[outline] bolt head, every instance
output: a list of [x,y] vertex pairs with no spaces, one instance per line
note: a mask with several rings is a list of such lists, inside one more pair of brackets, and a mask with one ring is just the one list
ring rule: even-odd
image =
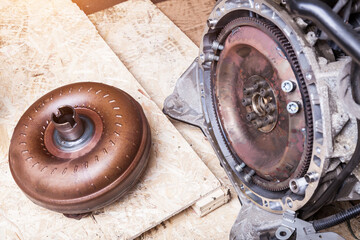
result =
[[311,80],[312,79],[312,75],[309,71],[308,73],[306,73],[305,77],[307,80]]
[[287,107],[287,111],[291,114],[295,114],[299,112],[300,108],[299,104],[296,102],[292,102],[288,103]]
[[201,63],[205,62],[205,56],[202,52],[199,57],[201,62]]
[[354,188],[355,192],[360,195],[360,184],[358,183],[357,183]]
[[215,27],[218,21],[215,19],[208,19],[207,22],[207,26],[212,29]]
[[286,81],[284,81],[281,86],[283,92],[284,91],[286,93],[288,93],[294,90],[295,86],[293,82],[288,80]]

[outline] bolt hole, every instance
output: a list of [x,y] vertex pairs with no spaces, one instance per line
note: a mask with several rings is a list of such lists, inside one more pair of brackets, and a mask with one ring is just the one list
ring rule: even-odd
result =
[[280,234],[280,236],[284,237],[288,235],[287,234],[285,231],[281,231]]
[[295,181],[291,181],[290,185],[291,183],[291,187],[293,190],[297,190],[298,187],[296,182]]
[[293,203],[289,198],[287,201],[287,205],[291,208],[293,207]]

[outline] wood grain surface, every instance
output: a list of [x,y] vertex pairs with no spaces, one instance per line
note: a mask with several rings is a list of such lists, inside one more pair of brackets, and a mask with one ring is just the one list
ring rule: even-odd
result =
[[[162,108],[164,99],[173,91],[176,81],[192,62],[198,53],[198,47],[153,4],[148,0],[130,0],[113,7],[88,16],[98,30],[100,34],[126,66],[146,90],[157,105]],[[234,195],[233,200],[201,219],[191,210],[187,210],[159,226],[155,229],[141,236],[145,239],[194,239],[226,239],[240,209],[240,203]],[[231,185],[214,152],[208,141],[198,128],[182,123],[174,121],[173,123],[209,168],[227,187]]]

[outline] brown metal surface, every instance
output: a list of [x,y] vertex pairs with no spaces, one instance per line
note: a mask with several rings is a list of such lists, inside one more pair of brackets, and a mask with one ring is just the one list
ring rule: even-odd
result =
[[[98,83],[76,83],[59,88],[47,94],[34,103],[24,114],[15,128],[11,142],[9,156],[9,161],[11,172],[17,184],[28,197],[35,203],[52,210],[68,214],[78,214],[90,212],[109,204],[125,194],[137,181],[145,169],[149,156],[151,141],[149,126],[141,107],[131,96],[116,88]],[[59,144],[55,142],[56,123],[52,122],[52,114],[57,112],[58,108],[64,106],[71,106],[81,118],[91,122],[93,129],[84,124],[84,135],[86,131],[91,133],[90,139],[74,151],[61,148]],[[71,141],[67,143],[75,143]]]
[[83,135],[84,131],[84,127],[82,122],[77,112],[73,107],[69,106],[63,106],[59,108],[57,114],[53,113],[52,118],[52,122],[62,138],[65,140],[70,141],[74,141],[78,139]]
[[[102,136],[103,130],[103,122],[100,116],[94,111],[90,109],[86,108],[79,108],[79,107],[75,109],[78,114],[85,117],[89,118],[94,124],[95,128],[90,141],[80,148],[75,150],[67,151],[58,147],[54,141],[54,133],[55,129],[59,130],[59,127],[54,121],[51,121],[46,128],[44,135],[44,141],[45,147],[49,153],[58,158],[71,159],[77,158],[85,155],[91,151],[99,142]],[[64,135],[69,134],[74,137],[72,130],[74,130],[73,128],[69,131]],[[61,125],[60,129],[62,129]]]
[[[303,102],[303,97],[298,84],[292,93],[286,93],[281,90],[282,81],[290,80],[297,83],[299,78],[298,72],[294,72],[292,64],[288,61],[289,53],[281,40],[280,31],[274,31],[263,22],[254,18],[240,18],[229,24],[220,35],[218,40],[226,46],[221,54],[216,70],[216,74],[214,78],[215,94],[217,101],[217,109],[223,129],[232,149],[241,160],[251,169],[255,170],[257,175],[253,177],[254,182],[267,189],[276,191],[286,189],[291,179],[302,175],[307,165],[307,157],[306,120],[306,106],[301,108],[297,114],[291,115],[286,110],[287,103],[292,101]],[[265,81],[266,89],[253,92],[254,87],[259,89],[251,79],[255,76],[259,76]],[[271,119],[265,118],[266,110],[269,110]],[[255,102],[264,102],[262,106],[256,106]],[[272,125],[263,125],[270,121]],[[270,101],[272,105],[266,108]],[[261,129],[265,126],[270,126],[266,129]]]

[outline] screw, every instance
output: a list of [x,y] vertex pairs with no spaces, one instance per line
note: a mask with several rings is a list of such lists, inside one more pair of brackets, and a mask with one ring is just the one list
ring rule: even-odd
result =
[[253,122],[254,127],[258,128],[262,128],[265,124],[265,122],[263,120],[257,119]]
[[269,96],[271,91],[268,89],[261,88],[260,91],[260,96],[265,97]]
[[255,172],[256,171],[252,170],[247,174],[246,174],[244,178],[246,182],[249,182],[251,180],[252,176],[256,175],[255,174]]
[[219,43],[220,42],[214,41],[212,45],[212,49],[215,51],[220,50],[221,52],[224,48],[224,46]]
[[254,83],[253,87],[255,88],[253,89],[259,89],[257,88],[264,87],[266,85],[266,81],[259,81],[255,83]]
[[287,107],[287,111],[291,114],[295,114],[299,112],[300,108],[299,104],[296,102],[292,102],[288,103]]
[[238,172],[242,172],[243,170],[246,166],[246,165],[247,164],[243,163],[240,165],[236,165],[235,170]]
[[243,89],[244,93],[244,95],[248,95],[253,93],[255,89],[252,87],[248,87],[250,88],[245,88]]
[[252,104],[252,100],[249,98],[245,98],[243,99],[242,100],[242,105],[246,107],[247,106],[251,105]]
[[306,174],[305,175],[304,177],[307,183],[311,183],[317,181],[319,178],[319,174],[315,172],[311,172]]
[[289,80],[285,81],[284,81],[281,86],[282,90],[287,93],[288,93],[294,90],[295,86],[293,82]]
[[305,74],[307,75],[305,76],[307,80],[311,80],[312,78],[312,74],[309,72]]
[[360,184],[358,181],[355,185],[354,189],[356,193],[360,195]]
[[207,21],[207,25],[208,27],[213,29],[216,25],[218,22],[218,20],[214,19],[208,19]]
[[264,119],[266,125],[270,124],[274,122],[275,122],[275,117],[270,115],[271,116],[266,116]]
[[250,112],[252,113],[248,113],[246,117],[247,120],[250,121],[251,121],[257,118],[259,116],[254,112]]
[[271,103],[268,103],[267,105],[266,103],[265,110],[267,113],[271,113],[275,111],[276,107],[275,108],[275,104]]
[[202,52],[199,57],[200,57],[201,64],[202,63],[206,62],[205,61],[205,56]]
[[214,53],[209,53],[205,55],[205,62],[219,61],[218,60],[220,59],[218,55],[217,57]]

